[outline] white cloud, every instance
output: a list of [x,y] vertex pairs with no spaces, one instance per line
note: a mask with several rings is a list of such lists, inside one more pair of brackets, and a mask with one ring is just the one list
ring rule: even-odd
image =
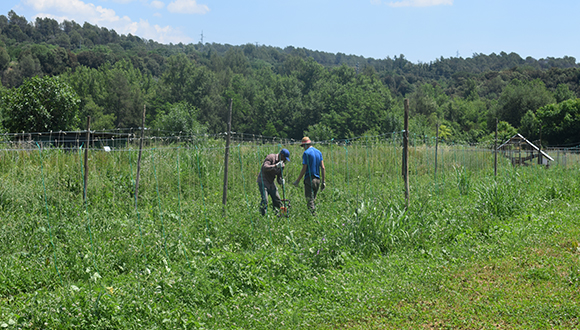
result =
[[173,13],[196,14],[205,14],[210,11],[209,7],[206,5],[197,4],[197,0],[177,0],[170,3],[167,7],[168,11]]
[[[141,19],[139,22],[132,21],[128,16],[120,16],[116,14],[114,10],[77,0],[23,0],[24,4],[27,5],[40,12],[34,17],[48,17],[62,22],[63,20],[74,21],[81,25],[85,22],[102,27],[113,29],[120,34],[132,34],[148,40],[151,39],[164,44],[182,42],[187,44],[194,41],[180,30],[169,26],[152,25],[146,20]],[[57,12],[61,15],[50,14]]]
[[374,5],[380,5],[382,4],[381,0],[370,0],[371,4]]
[[[426,7],[430,6],[449,5],[453,5],[453,0],[401,0],[403,1],[393,2],[389,2],[388,5],[392,7]],[[370,1],[374,1],[376,0],[372,0]]]
[[154,8],[159,9],[163,8],[165,5],[165,3],[161,1],[153,0],[155,1],[152,1],[150,5]]
[[168,26],[163,27],[158,25],[152,25],[146,20],[140,20],[140,22],[135,24],[135,32],[131,34],[137,35],[145,39],[151,39],[164,44],[173,43],[179,43],[181,42],[186,44],[193,42],[193,39],[184,34],[181,30]]
[[127,4],[134,1],[135,0],[113,0],[113,2],[123,4]]
[[[74,20],[81,24],[86,21],[92,24],[105,25],[131,22],[128,17],[121,17],[117,15],[114,10],[77,0],[24,0],[23,2],[38,11],[47,11],[52,12],[56,11],[62,13],[61,19]],[[35,16],[48,17],[58,17],[54,15],[41,13]]]

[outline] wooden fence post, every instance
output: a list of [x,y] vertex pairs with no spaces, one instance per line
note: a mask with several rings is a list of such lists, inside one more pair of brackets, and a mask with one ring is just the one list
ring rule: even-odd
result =
[[439,125],[437,122],[436,127],[436,132],[435,151],[435,162],[434,173],[435,179],[437,175],[438,155],[438,150],[439,132]]
[[496,117],[495,139],[494,142],[494,176],[497,177],[497,144],[498,126],[498,120]]
[[226,214],[227,193],[228,177],[228,172],[229,154],[231,135],[231,129],[232,107],[233,99],[230,99],[229,113],[228,120],[227,129],[226,144],[224,162],[224,168],[223,191],[223,196],[222,200],[224,215],[225,218]]
[[540,130],[539,143],[539,147],[538,164],[543,165],[542,147],[542,123],[540,123]]
[[404,103],[404,120],[403,143],[402,168],[402,172],[405,188],[406,209],[408,209],[410,202],[409,180],[408,163],[409,150],[408,149],[408,140],[409,134],[408,130],[409,122],[409,100],[405,98]]
[[87,195],[88,171],[88,150],[90,138],[90,116],[88,116],[87,119],[87,130],[85,146],[84,165],[84,184],[83,201],[85,201],[86,203]]
[[139,150],[137,168],[135,187],[135,209],[137,209],[138,197],[139,182],[140,176],[141,160],[142,156],[142,152],[144,135],[145,125],[146,105],[144,105],[144,108],[142,118],[141,136],[139,146]]

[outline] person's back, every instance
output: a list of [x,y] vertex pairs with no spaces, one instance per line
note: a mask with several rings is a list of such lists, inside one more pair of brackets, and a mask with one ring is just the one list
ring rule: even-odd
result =
[[323,159],[322,154],[319,150],[311,146],[305,150],[303,154],[303,162],[307,167],[305,175],[305,180],[307,179],[316,178],[320,179],[320,166]]
[[271,195],[273,208],[277,211],[282,205],[282,203],[276,186],[274,182],[277,177],[279,184],[283,184],[282,170],[284,166],[284,161],[290,161],[290,154],[287,149],[283,149],[277,154],[271,154],[267,155],[262,165],[259,173],[257,179],[258,188],[261,194],[260,211],[262,215],[266,214],[267,207],[268,203],[267,199],[267,195]]
[[279,176],[281,172],[280,168],[277,168],[276,165],[280,160],[278,154],[268,154],[264,160],[257,178],[257,183],[262,183],[274,184],[274,179],[275,181],[276,176]]
[[316,148],[312,147],[312,143],[308,137],[304,137],[302,140],[301,145],[305,150],[303,154],[303,166],[298,178],[293,184],[298,187],[300,180],[304,176],[304,191],[308,206],[313,214],[315,213],[315,201],[318,191],[324,190],[325,186],[325,170],[322,153]]

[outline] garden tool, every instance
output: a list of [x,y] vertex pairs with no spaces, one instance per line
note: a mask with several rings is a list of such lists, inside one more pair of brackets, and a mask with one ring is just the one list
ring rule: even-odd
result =
[[282,199],[283,206],[280,209],[280,214],[283,216],[288,217],[288,214],[289,202],[285,197],[285,182],[283,174],[283,171],[284,167],[281,168],[282,186],[282,190],[283,194]]

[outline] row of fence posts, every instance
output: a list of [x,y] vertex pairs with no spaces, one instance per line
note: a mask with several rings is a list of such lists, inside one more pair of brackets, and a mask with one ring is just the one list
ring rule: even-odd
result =
[[[407,209],[410,204],[409,170],[409,99],[404,99],[404,119],[403,140],[402,163],[402,174],[405,192],[405,204]],[[224,171],[223,192],[222,201],[224,218],[226,215],[227,196],[228,174],[228,162],[230,145],[231,129],[232,103],[232,99],[230,99],[229,113],[226,136],[226,143],[224,161]],[[435,154],[435,166],[434,175],[437,176],[438,147],[439,137],[439,124],[436,124],[436,131]],[[497,118],[496,120],[496,124],[494,148],[494,176],[497,176]]]
[[[409,171],[409,99],[404,99],[404,127],[402,137],[403,137],[402,164],[402,174],[405,192],[405,207],[408,208],[410,204]],[[228,174],[229,155],[231,139],[231,124],[233,101],[234,100],[230,99],[229,112],[227,126],[224,162],[223,196],[222,195],[223,212],[224,218],[227,214],[226,212],[227,198]],[[144,105],[142,119],[141,134],[139,144],[139,151],[138,155],[134,197],[135,201],[135,209],[137,209],[142,154],[145,126],[146,105]],[[88,166],[88,158],[90,135],[90,115],[87,119],[87,130],[84,159],[84,189],[83,198],[86,202],[87,196]],[[435,156],[435,166],[434,175],[437,176],[437,170],[439,131],[439,124],[436,124],[436,131]],[[497,176],[497,119],[496,124],[494,148],[494,176]]]
[[[227,127],[226,145],[224,163],[224,173],[223,196],[222,200],[223,206],[224,218],[226,215],[227,192],[228,178],[228,173],[229,153],[231,137],[231,126],[232,106],[233,100],[230,99],[229,115]],[[135,209],[137,209],[138,203],[139,185],[141,166],[142,153],[144,136],[146,112],[146,105],[144,105],[142,120],[141,133],[139,144],[139,151],[138,155],[134,197],[135,203]],[[88,167],[88,159],[90,135],[90,115],[87,119],[87,129],[86,142],[84,145],[85,149],[84,158],[84,182],[83,199],[86,203],[87,199]]]
[[[135,209],[137,209],[138,197],[139,183],[141,166],[141,162],[143,145],[145,126],[146,109],[146,105],[144,105],[142,118],[141,135],[139,143],[139,150],[137,164],[137,170],[135,184],[135,191],[134,195],[135,203]],[[91,117],[88,115],[87,120],[86,141],[84,144],[85,151],[84,156],[84,171],[83,194],[83,199],[86,203],[87,199],[87,194],[88,172],[88,155],[89,151],[90,131],[90,125]]]

